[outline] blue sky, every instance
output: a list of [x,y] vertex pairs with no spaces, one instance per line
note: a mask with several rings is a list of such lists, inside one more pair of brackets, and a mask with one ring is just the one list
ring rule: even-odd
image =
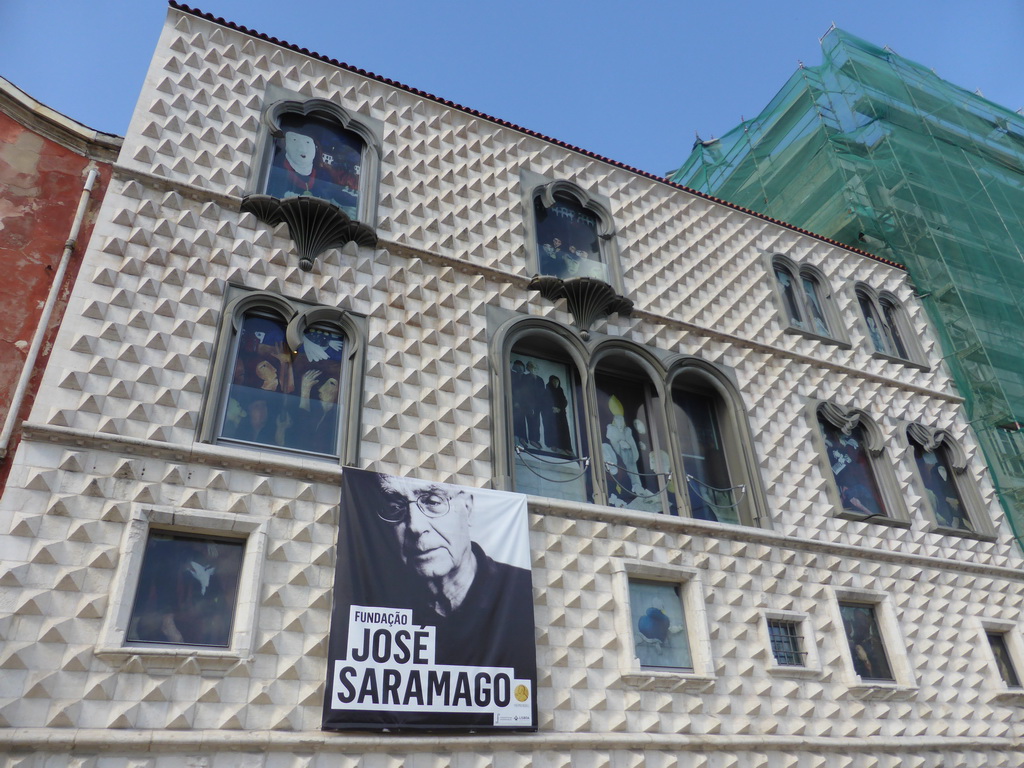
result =
[[[723,134],[742,118],[755,116],[799,65],[821,62],[819,39],[832,24],[933,68],[940,76],[1014,110],[1024,105],[1024,5],[1019,1],[875,0],[839,3],[828,0],[724,0],[709,2],[656,0],[568,2],[521,0],[515,3],[443,0],[379,0],[369,3],[309,0],[302,3],[259,0],[194,0],[195,8],[653,173],[663,173],[683,163],[698,132],[703,139]],[[44,103],[98,130],[125,133],[168,7],[159,0],[0,0],[0,74]]]

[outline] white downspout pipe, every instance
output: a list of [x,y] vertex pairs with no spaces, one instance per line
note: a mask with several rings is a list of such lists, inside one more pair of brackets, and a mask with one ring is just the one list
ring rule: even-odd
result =
[[6,457],[9,443],[43,342],[55,304],[63,286],[63,281],[84,219],[92,189],[98,174],[97,169],[91,169],[86,179],[67,241],[26,357],[0,436],[0,459]]

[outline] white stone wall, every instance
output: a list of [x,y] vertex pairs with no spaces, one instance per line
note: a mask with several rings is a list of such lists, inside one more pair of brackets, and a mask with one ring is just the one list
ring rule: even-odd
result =
[[[1000,691],[979,621],[1021,622],[1023,566],[926,323],[903,271],[417,95],[172,9],[132,124],[0,508],[0,766],[324,765],[413,766],[629,765],[764,766],[1012,766],[1024,764],[1020,704]],[[746,404],[771,516],[769,531],[533,499],[530,512],[540,681],[537,735],[414,737],[321,733],[320,726],[341,470],[325,462],[197,442],[197,424],[227,286],[232,283],[351,310],[369,319],[359,464],[381,471],[485,487],[497,473],[491,450],[492,403],[485,308],[570,320],[566,313],[529,290],[519,172],[525,170],[574,182],[611,200],[627,295],[636,301],[637,316],[599,324],[597,330],[665,350],[698,355],[733,369]],[[131,519],[149,510],[220,513],[267,527],[252,654],[212,658],[121,651],[103,646]],[[236,209],[250,175],[267,84],[331,100],[384,123],[377,249],[328,251],[308,274],[299,269],[288,238]],[[699,573],[710,642],[710,682],[700,690],[644,686],[631,677],[622,631],[621,569],[637,561]],[[911,519],[909,530],[836,518],[806,405],[813,397],[865,409],[879,420]],[[934,534],[912,481],[913,455],[898,435],[903,419],[948,428],[962,441],[998,535],[992,542]],[[865,590],[889,600],[911,675],[907,685],[881,695],[851,686],[842,630],[834,614],[836,591]],[[827,276],[853,343],[848,350],[785,332],[763,255],[777,252],[818,265]],[[856,323],[855,281],[892,291],[903,300],[933,368],[928,372],[874,358]],[[806,613],[820,659],[821,672],[795,677],[774,672],[761,629],[765,610]]]

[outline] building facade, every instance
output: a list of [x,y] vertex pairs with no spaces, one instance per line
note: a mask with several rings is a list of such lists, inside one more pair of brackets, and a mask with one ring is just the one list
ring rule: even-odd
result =
[[1024,356],[1019,342],[1024,313],[1019,286],[1024,284],[1024,221],[1021,217],[1021,187],[1024,180],[1024,116],[941,79],[935,71],[834,28],[822,38],[823,64],[799,69],[758,117],[745,122],[718,140],[699,143],[672,180],[904,263],[938,332],[944,358],[966,400],[967,412],[982,444],[992,476],[1018,537],[1024,533],[1024,417]]
[[[923,309],[900,266],[173,3],[118,161],[60,331],[2,499],[0,754],[9,766],[570,766],[1012,766],[1022,764],[1022,561]],[[527,730],[398,732],[322,729],[331,617],[346,466],[435,483],[527,493],[536,663],[536,719]],[[450,504],[423,494],[380,517],[388,524],[450,514]],[[881,354],[871,343],[881,326],[903,346]]]
[[9,457],[20,438],[19,422],[28,414],[86,242],[120,145],[120,138],[96,132],[44,106],[7,81],[0,78],[0,239],[0,264],[6,277],[0,284],[0,448],[0,488],[10,468]]

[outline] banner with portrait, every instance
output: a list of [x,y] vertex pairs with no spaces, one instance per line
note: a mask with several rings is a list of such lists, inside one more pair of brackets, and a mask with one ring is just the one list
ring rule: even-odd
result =
[[337,559],[323,722],[324,729],[536,729],[536,659],[531,568],[526,497],[518,494],[429,482],[346,468],[343,476]]

